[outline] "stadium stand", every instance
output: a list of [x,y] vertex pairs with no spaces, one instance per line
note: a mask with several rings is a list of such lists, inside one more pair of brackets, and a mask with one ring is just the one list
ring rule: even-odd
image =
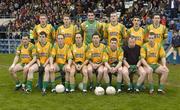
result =
[[[132,27],[131,18],[136,14],[141,16],[141,25],[144,27],[152,22],[151,18],[152,12],[159,12],[162,16],[161,23],[173,30],[175,29],[178,30],[180,29],[180,12],[179,14],[180,9],[178,6],[179,3],[178,0],[175,0],[173,8],[171,4],[172,0],[115,0],[102,0],[87,0],[52,0],[54,1],[48,0],[0,0],[0,18],[10,21],[4,25],[5,22],[0,23],[0,42],[1,46],[0,49],[0,53],[9,53],[14,52],[11,47],[11,42],[15,39],[20,38],[23,33],[29,33],[31,28],[33,28],[35,24],[39,23],[38,18],[41,13],[46,13],[48,17],[49,22],[57,29],[58,26],[62,24],[62,17],[64,13],[70,13],[71,19],[72,17],[72,22],[76,23],[79,26],[81,22],[87,19],[86,13],[90,10],[94,10],[95,14],[96,14],[96,18],[103,22],[108,22],[109,14],[113,11],[117,11],[119,15],[119,21],[125,25],[128,28]],[[10,46],[6,46],[8,45],[7,41],[9,38]],[[17,39],[15,44],[18,44],[19,42]],[[14,49],[17,47],[13,47]]]

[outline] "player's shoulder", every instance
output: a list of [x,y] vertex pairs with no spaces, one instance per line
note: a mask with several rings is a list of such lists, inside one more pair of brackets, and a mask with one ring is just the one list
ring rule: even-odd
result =
[[81,23],[81,26],[85,26],[87,22],[88,21],[85,21]]
[[124,29],[125,26],[121,23],[118,22],[118,26],[123,27]]
[[166,29],[166,26],[161,24],[160,23],[160,27],[164,29]]
[[105,48],[106,46],[102,43],[100,43],[100,47]]
[[67,50],[71,49],[73,45],[70,45],[66,44],[65,43],[64,48]]
[[147,43],[149,42],[147,42],[143,44],[142,47],[143,48],[147,48],[149,44]]
[[23,46],[23,44],[19,44],[17,47],[18,51],[19,49],[20,51]]
[[140,27],[139,30],[144,31],[144,28]]
[[47,24],[47,27],[52,28],[54,27],[50,24]]
[[126,45],[123,45],[125,46],[122,46],[123,51],[129,50],[127,49],[130,48]]

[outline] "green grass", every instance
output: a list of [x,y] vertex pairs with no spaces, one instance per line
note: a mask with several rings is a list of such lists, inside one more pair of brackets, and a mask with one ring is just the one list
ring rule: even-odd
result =
[[[82,93],[78,91],[74,93],[70,94],[54,94],[48,93],[47,96],[42,96],[40,91],[35,88],[33,88],[33,92],[30,94],[26,94],[20,91],[14,91],[14,83],[8,72],[8,67],[11,63],[13,60],[14,55],[0,54],[0,110],[55,110],[179,110],[180,108],[180,103],[179,105],[180,99],[180,65],[168,65],[169,69],[170,67],[170,72],[167,85],[166,88],[167,93],[165,95],[161,95],[155,94],[151,96],[146,92],[138,94],[130,93],[124,93],[112,96],[106,96],[108,95],[100,96],[95,96],[93,93],[89,92],[85,97]],[[34,86],[35,85],[37,78],[37,73],[35,76]],[[157,80],[156,83],[157,85]]]

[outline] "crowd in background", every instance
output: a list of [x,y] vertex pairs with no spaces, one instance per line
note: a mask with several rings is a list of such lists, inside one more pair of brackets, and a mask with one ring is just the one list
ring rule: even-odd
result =
[[49,23],[53,25],[56,30],[58,26],[62,24],[62,18],[65,13],[66,13],[70,14],[73,23],[77,24],[79,26],[87,17],[87,12],[92,9],[95,13],[97,19],[102,22],[108,22],[109,20],[109,16],[112,11],[117,11],[119,15],[119,22],[123,23],[127,28],[131,28],[132,24],[131,20],[134,15],[135,14],[140,16],[141,18],[141,26],[143,27],[148,24],[151,24],[152,20],[151,21],[151,16],[153,12],[159,12],[161,15],[161,22],[162,24],[167,26],[171,29],[176,29],[176,23],[179,22],[178,16],[179,10],[180,12],[180,7],[178,7],[179,1],[177,0],[135,0],[133,1],[133,5],[128,8],[126,8],[126,2],[131,1],[129,0],[0,0],[0,15],[3,16],[10,16],[15,18],[15,20],[14,21],[10,21],[8,25],[1,25],[0,28],[0,32],[7,31],[10,33],[15,32],[14,35],[18,35],[22,32],[29,32],[35,25],[39,23],[38,19],[40,14],[42,13],[46,13],[47,14]]

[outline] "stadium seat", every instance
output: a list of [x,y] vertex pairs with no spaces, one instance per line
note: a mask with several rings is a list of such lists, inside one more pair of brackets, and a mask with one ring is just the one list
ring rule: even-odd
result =
[[167,62],[169,62],[171,64],[180,64],[180,56],[178,54],[177,57],[176,61],[173,60],[173,54],[172,54],[167,58]]

